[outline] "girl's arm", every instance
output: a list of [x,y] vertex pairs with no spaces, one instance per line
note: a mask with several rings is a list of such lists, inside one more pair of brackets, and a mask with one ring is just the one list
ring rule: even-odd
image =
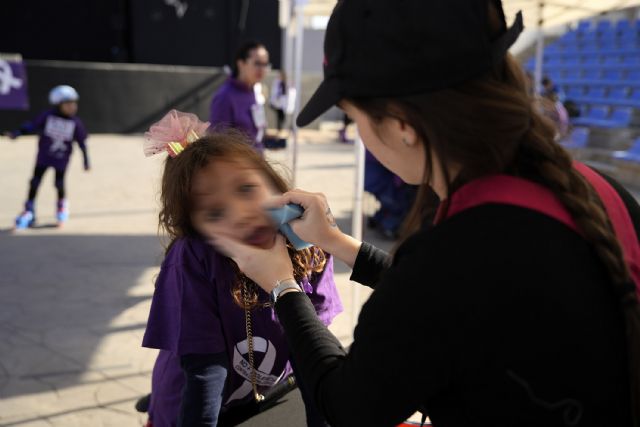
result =
[[222,402],[222,394],[228,370],[228,361],[225,352],[211,354],[189,354],[181,357],[181,364],[186,380],[181,403],[178,423],[178,427],[197,426],[216,426]]
[[88,135],[84,126],[83,123],[78,120],[77,119],[75,133],[74,137],[82,153],[83,157],[83,166],[85,170],[90,170],[90,163],[87,149],[86,140]]
[[43,112],[42,114],[38,115],[34,120],[25,122],[21,125],[19,129],[5,133],[11,138],[14,139],[22,135],[25,135],[37,133],[43,129],[46,118],[48,114]]

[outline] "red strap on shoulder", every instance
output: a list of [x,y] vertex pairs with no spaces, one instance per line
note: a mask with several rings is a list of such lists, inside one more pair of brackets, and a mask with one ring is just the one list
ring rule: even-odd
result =
[[[572,217],[553,193],[540,185],[522,178],[505,175],[492,175],[474,180],[464,185],[453,194],[449,202],[446,217],[448,218],[470,208],[484,204],[503,204],[519,206],[543,213],[559,221],[577,231],[577,227]],[[435,217],[441,220],[441,212]]]
[[[556,196],[548,189],[536,183],[522,178],[505,175],[491,175],[474,180],[466,184],[456,191],[446,205],[445,214],[445,202],[441,205],[434,222],[437,223],[470,208],[484,204],[502,204],[518,206],[542,213],[566,225],[578,233],[582,234],[572,217]],[[623,248],[624,256],[629,268],[638,293],[640,296],[640,246],[629,214],[624,203],[614,188],[599,175],[582,163],[574,162],[574,168],[582,174],[592,185],[603,202],[613,226],[615,233]]]
[[638,294],[640,295],[640,244],[628,211],[622,199],[615,189],[601,176],[585,165],[579,162],[574,162],[574,168],[577,170],[589,181],[596,191],[604,205],[617,237],[622,247],[625,260],[628,266]]

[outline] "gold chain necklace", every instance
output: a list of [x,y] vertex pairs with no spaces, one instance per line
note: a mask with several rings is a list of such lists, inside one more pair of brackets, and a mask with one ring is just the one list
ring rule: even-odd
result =
[[257,385],[257,374],[254,363],[254,346],[252,330],[251,314],[249,308],[249,300],[247,286],[244,282],[242,291],[243,295],[245,309],[245,322],[248,345],[248,357],[251,370],[251,380],[255,401],[258,403],[264,401],[264,396],[258,392]]

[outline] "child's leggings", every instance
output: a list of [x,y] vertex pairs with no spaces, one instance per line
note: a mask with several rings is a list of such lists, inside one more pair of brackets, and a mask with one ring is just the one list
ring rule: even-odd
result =
[[[43,176],[45,172],[50,166],[36,165],[34,171],[33,176],[30,182],[30,186],[28,196],[28,200],[34,200],[36,196],[39,187]],[[58,196],[58,200],[61,200],[65,198],[65,184],[64,180],[65,178],[66,168],[62,169],[55,169],[55,186],[57,190]]]

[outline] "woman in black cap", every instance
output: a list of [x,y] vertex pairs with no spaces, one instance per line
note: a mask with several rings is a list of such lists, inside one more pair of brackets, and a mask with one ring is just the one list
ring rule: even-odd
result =
[[639,207],[621,187],[573,160],[554,140],[553,126],[533,109],[521,69],[506,52],[522,30],[522,15],[507,29],[499,0],[340,0],[331,17],[325,39],[325,79],[297,120],[303,126],[335,103],[355,120],[366,147],[387,167],[408,183],[420,185],[422,196],[431,187],[442,201],[434,224],[422,224],[427,200],[419,195],[407,226],[407,236],[390,259],[379,250],[340,232],[323,195],[296,190],[283,195],[275,204],[296,203],[305,207],[303,218],[291,224],[295,232],[353,267],[352,279],[375,289],[361,312],[348,353],[317,319],[312,305],[292,278],[292,269],[281,237],[271,250],[254,250],[224,236],[213,236],[213,243],[232,255],[244,273],[270,294],[303,377],[331,426],[394,426],[418,409],[428,414],[434,426],[638,426],[640,320],[635,282],[640,278]]

